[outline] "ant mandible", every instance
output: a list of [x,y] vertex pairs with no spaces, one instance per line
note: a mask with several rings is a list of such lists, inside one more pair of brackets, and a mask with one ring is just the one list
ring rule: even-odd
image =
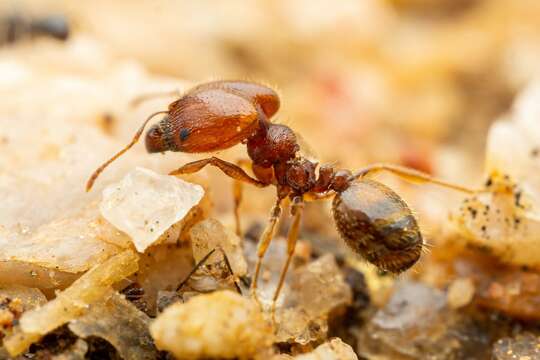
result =
[[159,114],[167,114],[164,118],[149,129],[146,135],[146,148],[149,153],[172,151],[195,153],[210,152],[229,148],[240,143],[246,144],[254,177],[247,174],[241,167],[250,161],[245,161],[235,164],[213,157],[191,162],[169,173],[175,175],[194,173],[209,165],[216,167],[235,180],[235,207],[236,229],[240,234],[238,207],[241,199],[241,183],[247,183],[259,187],[276,186],[277,198],[267,225],[259,239],[255,272],[251,287],[253,295],[257,300],[257,285],[263,257],[275,233],[277,223],[282,211],[282,203],[285,198],[290,198],[292,219],[287,240],[287,255],[273,299],[273,310],[280,292],[295,249],[305,200],[318,200],[334,196],[332,210],[338,231],[349,247],[378,268],[393,273],[403,272],[416,263],[420,257],[424,243],[416,220],[406,203],[392,190],[379,182],[366,178],[366,175],[381,171],[387,171],[412,182],[431,183],[471,194],[477,191],[434,178],[427,174],[408,168],[386,164],[374,164],[354,173],[328,165],[321,166],[299,155],[300,148],[295,133],[288,126],[269,122],[280,107],[280,99],[274,90],[256,83],[244,81],[213,81],[194,87],[168,106],[168,110],[154,113],[147,118],[128,145],[96,170],[89,179],[85,189],[90,190],[99,174],[112,162],[128,150],[137,142],[150,119]]

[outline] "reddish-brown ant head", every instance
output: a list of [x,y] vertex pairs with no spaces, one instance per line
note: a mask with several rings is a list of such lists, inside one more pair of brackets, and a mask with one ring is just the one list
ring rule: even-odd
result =
[[296,152],[300,150],[294,133],[288,126],[277,124],[270,124],[266,130],[259,131],[257,134],[248,139],[247,146],[248,154],[255,164],[264,167],[269,167],[278,162],[285,162],[295,157]]
[[149,152],[179,151],[193,153],[216,151],[232,147],[253,134],[262,126],[267,126],[268,120],[279,108],[279,99],[273,90],[254,83],[218,81],[197,86],[169,106],[169,115],[150,128],[146,136],[146,147]]
[[98,168],[89,178],[86,189],[90,190],[100,173],[112,162],[122,155],[137,143],[147,123],[155,116],[162,113],[168,114],[159,123],[151,127],[145,138],[146,147],[149,153],[172,151],[178,151],[190,153],[200,153],[217,151],[229,148],[242,142],[258,133],[265,134],[259,141],[272,143],[267,161],[263,151],[258,156],[267,168],[275,161],[287,160],[294,156],[297,147],[294,135],[290,129],[275,128],[270,131],[266,140],[267,130],[271,126],[270,119],[279,109],[280,101],[276,91],[262,85],[244,81],[216,81],[199,85],[186,92],[182,97],[170,104],[167,111],[159,111],[149,116],[143,123],[129,144]]
[[293,159],[288,162],[288,168],[286,172],[286,177],[288,185],[297,193],[304,193],[308,191],[313,188],[316,182],[316,175],[315,171],[317,166],[317,164],[310,161],[306,159]]
[[171,140],[171,131],[168,126],[170,117],[166,116],[158,123],[150,127],[146,134],[145,140],[146,150],[150,153],[162,152],[169,151],[175,151],[175,144]]

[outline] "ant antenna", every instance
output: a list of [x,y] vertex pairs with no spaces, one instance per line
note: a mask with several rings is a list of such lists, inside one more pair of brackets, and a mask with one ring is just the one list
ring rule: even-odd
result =
[[123,154],[133,146],[137,143],[145,127],[150,120],[156,115],[168,113],[168,111],[159,111],[152,114],[147,118],[139,129],[134,136],[132,140],[129,144],[107,161],[94,171],[87,182],[86,187],[86,192],[90,191],[94,183],[97,178],[103,171],[107,166]]
[[225,252],[222,248],[218,246],[207,253],[193,268],[187,276],[178,286],[176,290],[178,292],[187,282],[193,275],[210,257],[216,250],[220,250],[223,255],[226,266],[230,274],[233,275],[234,283],[236,289],[239,294],[242,295],[241,290],[234,277],[234,273],[231,266],[228,258]]

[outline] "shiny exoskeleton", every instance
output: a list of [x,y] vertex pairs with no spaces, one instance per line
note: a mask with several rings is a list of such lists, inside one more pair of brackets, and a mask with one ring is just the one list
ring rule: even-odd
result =
[[[395,273],[405,271],[417,262],[421,254],[423,241],[417,222],[407,205],[394,191],[380,183],[366,178],[368,174],[385,170],[414,182],[430,182],[460,191],[473,192],[469,189],[433,178],[426,174],[411,169],[385,164],[372,165],[355,173],[316,163],[302,156],[296,135],[288,126],[270,122],[280,106],[279,96],[272,89],[256,83],[241,81],[214,81],[195,87],[170,104],[168,110],[152,114],[144,123],[130,144],[99,168],[88,181],[87,190],[91,188],[95,180],[105,167],[137,142],[146,124],[155,114],[166,113],[165,117],[150,128],[146,135],[146,147],[149,152],[179,151],[191,153],[209,152],[229,148],[240,143],[246,144],[249,159],[235,164],[213,157],[195,161],[184,165],[170,174],[175,175],[197,172],[207,165],[215,166],[235,180],[235,209],[237,232],[240,233],[238,209],[241,198],[241,183],[248,183],[260,187],[275,186],[277,190],[277,200],[271,212],[269,222],[259,240],[258,259],[252,284],[252,288],[255,295],[262,260],[275,231],[276,224],[281,214],[282,201],[288,196],[291,200],[291,213],[293,217],[288,236],[288,257],[281,274],[281,278],[273,299],[275,304],[294,251],[305,199],[322,199],[334,196],[333,213],[338,231],[350,248],[381,269]],[[255,177],[250,176],[241,168],[249,164]]]

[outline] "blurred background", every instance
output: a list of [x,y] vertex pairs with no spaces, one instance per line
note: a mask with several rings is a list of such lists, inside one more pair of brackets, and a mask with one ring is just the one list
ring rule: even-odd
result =
[[[24,47],[26,57],[39,58],[53,68],[56,63],[66,66],[58,58],[43,55],[43,48],[67,47],[90,65],[101,60],[92,53],[98,49],[114,59],[135,61],[152,75],[179,78],[194,83],[215,79],[247,79],[261,82],[277,88],[282,98],[282,108],[274,121],[286,123],[299,132],[322,162],[336,162],[343,167],[354,169],[375,161],[398,163],[464,183],[477,183],[482,176],[485,138],[490,123],[510,109],[515,94],[540,70],[540,3],[536,0],[271,0],[189,1],[158,0],[138,1],[119,0],[115,1],[3,0],[0,7],[3,40],[0,58],[5,60]],[[232,158],[244,155],[244,149],[240,147],[222,156]],[[137,126],[131,123],[120,138],[128,139]]]

